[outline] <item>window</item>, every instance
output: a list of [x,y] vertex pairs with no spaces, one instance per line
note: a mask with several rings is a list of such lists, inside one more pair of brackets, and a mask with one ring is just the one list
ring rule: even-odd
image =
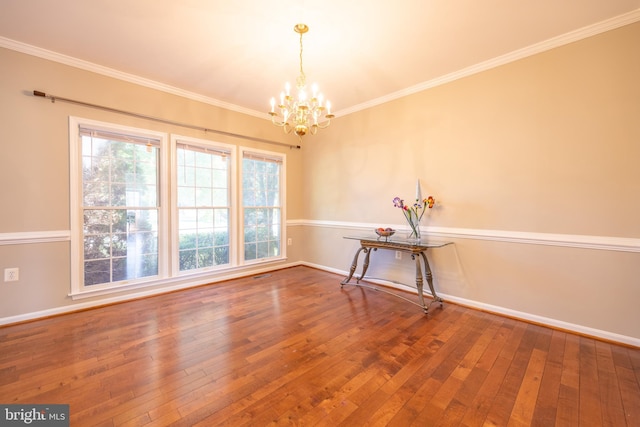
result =
[[107,129],[101,126],[84,123],[74,126],[78,133],[78,142],[73,151],[79,164],[73,180],[78,182],[75,204],[77,205],[74,236],[80,234],[82,249],[77,249],[82,272],[75,288],[108,287],[114,284],[135,281],[159,275],[160,256],[159,249],[161,213],[160,175],[160,155],[162,138],[153,134],[122,128]]
[[231,208],[230,177],[233,159],[231,149],[221,146],[210,146],[204,141],[175,139],[177,196],[178,267],[179,272],[227,265],[231,264]]
[[251,151],[243,151],[242,160],[242,191],[243,213],[244,261],[248,262],[282,256],[283,224],[284,158],[274,153]]
[[284,197],[285,155],[209,141],[134,128],[72,117],[69,121],[70,141],[71,229],[71,295],[81,297],[181,280],[185,276],[203,275],[215,270],[232,269],[259,262],[278,260],[284,258]]

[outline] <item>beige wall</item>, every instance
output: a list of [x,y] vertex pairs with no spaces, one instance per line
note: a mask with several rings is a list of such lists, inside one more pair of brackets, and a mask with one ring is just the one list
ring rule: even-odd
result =
[[[637,23],[334,120],[330,128],[304,141],[302,150],[278,149],[288,154],[288,235],[293,238],[289,263],[301,262],[339,272],[348,270],[356,244],[341,237],[373,225],[405,226],[401,213],[391,205],[393,197],[413,198],[416,179],[421,179],[424,195],[433,194],[439,203],[422,225],[433,234],[456,243],[430,253],[438,290],[449,300],[640,345],[640,280],[640,173],[637,165],[640,154],[640,24]],[[198,132],[61,103],[54,104],[28,95],[34,89],[70,98],[267,139],[292,142],[266,121],[11,51],[0,49],[0,113],[3,135],[0,145],[0,234],[69,229],[68,116],[72,115],[203,138]],[[0,285],[0,319],[72,305],[69,296],[69,242],[0,246],[0,268],[20,266],[21,282]],[[407,282],[412,280],[410,260],[394,261],[392,253],[377,252],[371,273]],[[203,137],[235,144],[257,145],[248,141],[209,135]]]
[[[43,314],[54,313],[72,306],[79,307],[112,300],[96,298],[74,301],[68,296],[70,289],[70,244],[68,240],[21,244],[1,244],[9,236],[34,234],[37,238],[50,232],[69,232],[69,116],[73,116],[187,136],[285,153],[287,157],[287,217],[297,218],[301,217],[301,150],[198,131],[58,101],[53,104],[47,99],[31,96],[34,89],[57,96],[223,131],[289,144],[297,144],[297,138],[285,135],[266,120],[216,107],[188,99],[9,50],[0,48],[0,119],[2,134],[0,141],[0,237],[0,265],[0,274],[8,267],[20,268],[20,281],[4,283],[0,276],[0,320],[28,318],[34,313]],[[279,264],[286,265],[300,260],[292,246],[288,253],[289,259]],[[219,273],[196,280],[202,284],[227,275]],[[142,291],[138,290],[114,296],[120,299]],[[259,270],[260,266],[237,273],[244,274]],[[178,286],[194,282],[184,280],[170,285]]]
[[[306,261],[347,271],[351,261],[349,253],[341,236],[349,231],[336,229],[324,221],[404,226],[403,216],[391,203],[393,196],[414,199],[416,178],[421,180],[424,195],[433,194],[440,203],[422,224],[457,244],[431,253],[441,292],[459,301],[562,326],[580,327],[640,338],[640,203],[640,24],[636,23],[338,119],[316,142],[304,145],[305,216],[313,222]],[[411,282],[410,270],[396,273],[386,253],[375,254],[383,262],[373,274],[382,273]],[[592,250],[574,242],[581,241],[612,243],[623,241],[630,245],[622,250],[608,250],[603,244]]]

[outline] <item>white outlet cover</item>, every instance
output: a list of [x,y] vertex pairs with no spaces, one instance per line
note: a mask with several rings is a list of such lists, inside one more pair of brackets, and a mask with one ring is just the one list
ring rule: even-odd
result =
[[5,282],[18,281],[19,279],[19,269],[17,268],[5,268],[4,273],[4,280]]

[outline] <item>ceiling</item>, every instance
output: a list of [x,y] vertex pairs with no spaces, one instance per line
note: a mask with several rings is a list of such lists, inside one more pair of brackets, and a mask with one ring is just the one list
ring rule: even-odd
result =
[[[622,25],[640,20],[640,0],[400,0],[325,0],[321,1],[241,0],[55,0],[0,0],[0,45],[187,96],[247,113],[266,117],[271,97],[278,97],[287,80],[294,85],[299,69],[299,36],[293,30],[295,23],[304,22],[311,28],[304,36],[303,64],[308,83],[316,82],[339,116],[467,74]],[[34,81],[32,89],[49,91]]]

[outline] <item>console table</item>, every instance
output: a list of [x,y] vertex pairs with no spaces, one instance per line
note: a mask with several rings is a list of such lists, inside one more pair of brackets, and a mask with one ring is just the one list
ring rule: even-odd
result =
[[[423,238],[422,240],[412,240],[401,237],[392,236],[388,237],[378,237],[374,235],[362,235],[360,236],[344,236],[345,239],[355,240],[359,240],[360,246],[353,259],[349,274],[341,283],[341,287],[348,284],[370,288],[387,293],[403,299],[419,306],[427,313],[430,305],[437,302],[442,308],[443,300],[437,294],[433,286],[433,279],[431,270],[426,255],[426,251],[431,248],[437,248],[452,244],[452,242],[431,240]],[[418,294],[418,303],[408,299],[398,294],[372,286],[360,283],[365,277],[370,261],[371,252],[379,249],[398,251],[410,254],[415,263],[416,287]],[[429,304],[425,304],[423,292],[423,277],[422,266],[424,266],[424,274],[433,300]],[[356,270],[361,251],[365,254],[361,275],[357,278],[355,283],[349,283]],[[408,286],[401,283],[390,281],[401,285]]]

